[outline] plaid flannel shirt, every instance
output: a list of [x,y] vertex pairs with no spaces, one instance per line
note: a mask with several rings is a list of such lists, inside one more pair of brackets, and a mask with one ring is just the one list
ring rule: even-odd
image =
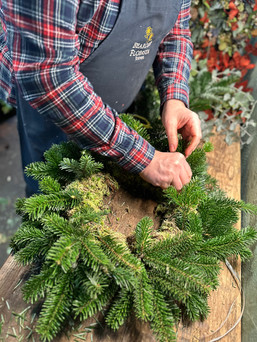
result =
[[[95,93],[89,80],[79,70],[79,66],[99,45],[106,38],[113,28],[119,13],[120,0],[0,0],[0,15],[3,31],[0,37],[0,99],[15,105],[15,89],[17,84],[25,100],[43,115],[47,116],[61,128],[71,139],[76,141],[81,147],[111,157],[124,168],[132,172],[140,172],[149,164],[154,155],[154,148],[134,131],[121,121],[117,112],[109,106]],[[169,99],[180,99],[188,106],[188,82],[192,53],[192,44],[190,38],[189,24],[190,14],[190,0],[183,0],[180,13],[175,25],[161,43],[154,64],[155,73],[162,104]]]

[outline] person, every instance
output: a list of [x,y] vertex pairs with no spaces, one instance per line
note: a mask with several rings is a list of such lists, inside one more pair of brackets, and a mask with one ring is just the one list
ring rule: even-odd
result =
[[[81,147],[111,158],[123,168],[131,172],[137,173],[148,182],[164,189],[171,185],[179,190],[190,181],[192,174],[186,159],[197,146],[201,138],[200,119],[188,107],[188,81],[193,48],[190,38],[189,22],[190,16],[190,0],[106,0],[2,0],[0,14],[3,31],[0,37],[0,98],[16,107],[21,146],[23,167],[32,162],[43,159],[43,154],[52,144],[71,139]],[[145,140],[121,121],[118,115],[130,106],[152,65],[161,99],[161,109],[162,121],[167,133],[169,144],[169,152],[158,152]],[[185,156],[177,152],[177,132],[190,143],[185,152]],[[35,181],[25,176],[27,184],[27,196],[39,190]]]

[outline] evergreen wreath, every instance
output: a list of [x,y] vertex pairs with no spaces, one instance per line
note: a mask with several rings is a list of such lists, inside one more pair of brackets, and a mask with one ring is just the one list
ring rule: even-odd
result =
[[[257,215],[257,208],[250,204],[228,198],[224,192],[220,190],[214,179],[207,174],[206,153],[211,150],[210,142],[196,150],[187,159],[192,169],[193,175],[192,181],[178,193],[172,186],[164,191],[158,190],[131,173],[126,175],[114,163],[105,160],[101,162],[71,142],[53,146],[45,154],[45,162],[36,162],[27,167],[27,174],[39,180],[41,193],[17,201],[17,211],[22,217],[22,224],[12,239],[11,247],[17,261],[23,265],[32,265],[34,271],[23,287],[24,300],[34,303],[40,299],[44,300],[37,324],[36,331],[40,334],[42,341],[51,341],[61,329],[67,319],[71,317],[85,320],[104,309],[106,324],[116,331],[123,324],[132,312],[137,318],[150,323],[158,341],[165,342],[176,341],[175,324],[180,320],[182,315],[192,321],[206,318],[209,311],[207,300],[211,291],[217,288],[220,262],[232,255],[240,256],[244,260],[252,256],[249,246],[257,239],[256,231],[249,227],[237,232],[233,225],[238,221],[240,210]],[[137,225],[133,234],[129,237],[113,231],[107,220],[108,210],[104,209],[104,200],[119,188],[130,184],[139,192],[151,193],[159,203],[157,213],[161,218],[161,224],[157,230],[153,230],[153,221],[148,217],[144,217]],[[166,150],[167,140],[159,124],[147,132],[141,123],[128,115],[123,115],[122,119],[150,140],[152,144],[160,150]],[[183,153],[184,143],[180,142],[179,150]]]

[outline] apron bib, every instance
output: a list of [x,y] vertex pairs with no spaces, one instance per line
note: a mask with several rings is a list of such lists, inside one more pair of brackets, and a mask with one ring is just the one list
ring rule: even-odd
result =
[[125,111],[133,101],[139,91],[154,60],[158,51],[159,46],[162,40],[172,28],[176,21],[181,8],[182,0],[122,0],[120,11],[114,27],[111,32],[95,51],[80,65],[80,71],[86,76],[88,80],[93,86],[94,90],[103,100],[107,104],[119,112]]

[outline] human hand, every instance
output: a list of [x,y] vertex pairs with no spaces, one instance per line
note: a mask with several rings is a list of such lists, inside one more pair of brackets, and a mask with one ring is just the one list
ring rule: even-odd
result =
[[190,182],[192,175],[191,169],[185,158],[183,154],[176,152],[172,153],[168,152],[163,152],[155,151],[155,155],[151,162],[139,175],[146,181],[152,184],[152,185],[162,187],[160,188],[165,189],[172,185],[178,190],[181,190],[184,185]]
[[202,136],[201,129],[201,124],[198,115],[187,108],[182,101],[178,100],[168,100],[164,105],[162,113],[162,122],[167,134],[169,144],[169,148],[170,152],[175,152],[177,148],[178,144],[178,139],[177,134],[181,133],[183,139],[190,143],[185,151],[185,156],[188,157],[195,149],[198,145]]

